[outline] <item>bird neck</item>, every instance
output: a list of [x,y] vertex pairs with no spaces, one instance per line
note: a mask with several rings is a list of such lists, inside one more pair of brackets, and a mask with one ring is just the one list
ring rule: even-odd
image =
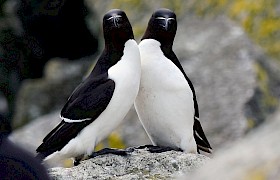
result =
[[122,51],[123,53],[124,48],[124,44],[130,39],[134,39],[133,33],[129,32],[127,32],[124,30],[117,29],[117,30],[111,32],[104,35],[105,44],[105,48],[108,52],[113,51]]
[[[98,60],[95,66],[90,75],[91,76],[97,76],[99,75],[107,72],[109,68],[116,64],[121,58],[123,55],[123,50],[119,50],[117,49],[121,47],[116,48],[109,46],[105,46],[105,48],[102,54]],[[124,49],[123,47],[122,49]]]
[[162,32],[161,31],[157,32],[153,30],[147,29],[144,35],[141,40],[148,39],[153,39],[157,40],[166,51],[172,51],[173,42],[175,37],[175,34]]
[[108,43],[105,42],[105,49],[107,53],[112,52],[114,53],[119,52],[123,52],[124,48],[124,43],[122,42],[117,42],[119,43],[112,41],[111,41]]

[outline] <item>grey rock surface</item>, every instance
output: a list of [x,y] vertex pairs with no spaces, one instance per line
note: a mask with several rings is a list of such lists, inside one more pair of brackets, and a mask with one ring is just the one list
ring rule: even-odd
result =
[[250,41],[242,29],[234,23],[225,17],[221,17],[212,20],[189,17],[179,22],[179,27],[175,41],[175,45],[174,50],[178,57],[181,61],[186,73],[193,83],[197,94],[198,103],[200,110],[200,120],[208,135],[211,143],[216,147],[223,144],[227,141],[231,141],[242,137],[248,128],[244,110],[246,102],[252,97],[256,86],[256,78],[254,70],[254,63],[255,57],[261,55],[258,50]]
[[180,152],[170,151],[162,153],[150,153],[145,150],[133,150],[135,151],[126,156],[110,155],[98,156],[94,158],[88,160],[82,161],[80,165],[70,168],[55,168],[49,169],[50,176],[54,179],[116,179],[120,180],[141,179],[166,179],[175,178],[180,175],[184,173],[188,173],[202,166],[209,161],[208,157],[201,155],[192,154],[188,154]]
[[59,112],[57,111],[50,114],[42,116],[39,118],[31,122],[24,126],[19,128],[15,131],[9,136],[9,139],[26,150],[35,155],[36,151],[35,151],[37,147],[41,144],[44,137],[62,120],[59,117]]
[[222,148],[216,152],[212,160],[202,168],[197,169],[197,172],[187,176],[186,176],[181,179],[194,179],[198,180],[211,179],[221,180],[228,179],[226,180],[245,179],[262,179],[273,180],[280,179],[280,140],[279,142],[280,132],[279,130],[280,126],[280,108],[278,108],[278,111],[267,120],[267,123],[258,128],[251,132],[244,138],[232,144]]

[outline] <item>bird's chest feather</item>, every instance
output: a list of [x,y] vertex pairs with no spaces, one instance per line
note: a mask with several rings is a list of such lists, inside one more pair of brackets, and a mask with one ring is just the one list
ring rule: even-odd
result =
[[133,89],[138,89],[139,87],[141,73],[140,56],[139,50],[137,44],[134,40],[128,40],[125,44],[124,52],[123,55],[119,61],[113,66],[108,70],[109,78],[115,81],[116,85],[116,91],[120,88],[129,91]]
[[140,50],[142,71],[140,88],[150,88],[154,91],[175,91],[188,90],[189,88],[186,80],[183,74],[180,70],[171,60],[164,56],[163,52],[161,50],[160,45],[157,41],[148,39],[150,40],[144,40],[143,44],[140,43],[139,50]]
[[141,56],[141,61],[142,71],[139,94],[137,98],[137,104],[140,109],[146,109],[144,114],[149,114],[149,118],[161,120],[166,118],[171,119],[176,119],[179,117],[183,119],[186,115],[186,112],[191,115],[193,115],[194,108],[193,105],[193,95],[188,83],[183,74],[180,70],[172,61],[165,57],[160,48],[160,44],[153,40],[143,40],[145,41],[140,43],[139,48]]

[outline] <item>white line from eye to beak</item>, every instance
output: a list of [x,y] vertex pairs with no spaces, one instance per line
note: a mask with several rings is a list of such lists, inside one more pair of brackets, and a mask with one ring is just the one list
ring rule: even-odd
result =
[[114,15],[105,20],[110,20],[114,18],[118,18],[123,16],[120,15]]
[[168,21],[171,20],[176,20],[173,18],[168,18],[162,17],[158,17],[155,19],[165,20],[165,25],[163,26],[167,31],[168,27]]
[[167,21],[172,20],[174,20],[174,18],[168,18],[162,17],[158,17],[155,19],[167,20]]

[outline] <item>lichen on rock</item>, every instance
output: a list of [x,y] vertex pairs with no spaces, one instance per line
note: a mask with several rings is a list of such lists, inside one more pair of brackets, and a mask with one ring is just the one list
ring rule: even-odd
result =
[[204,165],[210,159],[206,156],[197,154],[189,154],[181,152],[173,151],[169,151],[161,153],[151,153],[143,149],[134,149],[134,151],[126,156],[110,155],[106,155],[98,156],[94,158],[87,160],[83,161],[77,166],[70,168],[62,168],[60,167],[49,169],[49,173],[53,179],[116,179],[120,180],[135,179],[167,179],[174,178],[178,176],[195,170]]

